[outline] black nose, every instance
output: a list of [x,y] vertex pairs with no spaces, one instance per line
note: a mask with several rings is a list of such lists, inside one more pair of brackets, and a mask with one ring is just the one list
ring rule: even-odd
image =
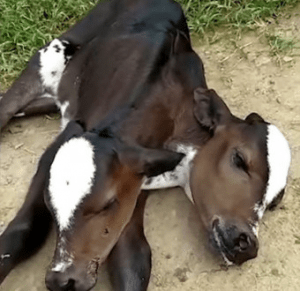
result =
[[229,235],[227,240],[226,242],[227,246],[232,246],[231,251],[232,256],[234,264],[241,264],[246,261],[254,258],[257,256],[258,248],[258,241],[255,235],[250,232],[240,231],[237,229],[234,231],[229,231]]
[[55,272],[51,271],[47,273],[45,283],[46,283],[46,287],[51,291],[75,291],[75,279],[74,279],[70,277],[66,274],[61,272]]

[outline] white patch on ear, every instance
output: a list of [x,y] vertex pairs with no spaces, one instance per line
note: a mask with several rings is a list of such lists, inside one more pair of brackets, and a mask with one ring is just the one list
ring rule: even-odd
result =
[[142,186],[142,190],[149,190],[169,188],[178,186],[183,188],[186,194],[193,204],[194,203],[189,183],[190,173],[192,165],[192,162],[197,152],[196,148],[192,146],[182,145],[184,144],[176,145],[175,151],[179,153],[184,153],[185,156],[173,171],[169,171],[155,177],[149,178],[144,182]]
[[262,218],[264,212],[268,206],[285,187],[287,182],[287,179],[289,168],[291,161],[291,152],[288,143],[286,139],[276,126],[272,125],[268,125],[267,130],[268,130],[267,139],[267,158],[269,169],[269,179],[267,185],[266,192],[263,198],[262,204],[254,206],[259,218]]
[[69,227],[74,212],[85,196],[86,197],[90,193],[95,173],[96,167],[94,161],[94,153],[92,144],[81,136],[80,138],[73,138],[61,146],[56,155],[50,170],[49,190],[50,202],[54,209],[56,214],[56,216],[60,231]]
[[[58,86],[60,82],[63,72],[68,62],[71,57],[65,55],[65,49],[68,42],[59,40],[55,38],[48,46],[39,50],[40,56],[40,71],[39,71],[43,84],[46,88],[50,88],[54,96],[50,95],[49,97],[57,98],[57,94]],[[47,94],[43,96],[47,98]]]

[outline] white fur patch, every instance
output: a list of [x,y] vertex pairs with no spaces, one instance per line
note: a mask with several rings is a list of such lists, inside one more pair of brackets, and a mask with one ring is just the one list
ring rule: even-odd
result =
[[69,119],[67,116],[66,112],[69,106],[69,101],[65,101],[65,102],[59,105],[59,106],[61,113],[61,131],[63,131],[70,120]]
[[74,212],[84,197],[90,194],[96,168],[94,161],[94,154],[93,147],[90,142],[82,137],[78,138],[74,138],[62,145],[56,155],[50,170],[50,176],[49,189],[50,201],[55,211],[57,220],[60,230],[67,229],[70,225]]
[[215,228],[213,228],[213,235],[216,242],[219,248],[221,254],[227,266],[233,265],[233,262],[229,260],[226,256],[224,252],[221,251],[222,246],[217,232]]
[[11,255],[9,254],[3,254],[0,256],[0,260],[3,260],[11,257]]
[[72,264],[72,260],[69,264],[69,262],[62,261],[58,263],[51,269],[54,272],[63,272],[61,273],[65,272],[65,270]]
[[54,272],[63,272],[72,265],[74,260],[74,256],[67,251],[66,248],[66,242],[65,238],[60,238],[58,244],[57,243],[58,257],[56,260],[57,260],[54,264],[53,262],[52,269],[50,269]]
[[258,237],[259,226],[257,222],[253,224],[251,224],[252,233],[253,232],[257,239]]
[[255,206],[255,210],[257,213],[259,218],[262,218],[264,212],[267,207],[286,186],[288,173],[291,160],[291,153],[288,142],[283,135],[276,126],[272,125],[268,125],[267,146],[267,150],[268,154],[267,158],[269,169],[269,178],[265,194],[263,200],[261,204]]
[[[49,97],[57,97],[57,92],[60,81],[64,70],[70,57],[71,56],[65,56],[65,47],[64,43],[68,43],[65,41],[61,41],[55,38],[48,46],[44,48],[39,51],[40,55],[40,71],[39,71],[43,84],[46,88],[50,88],[54,95],[54,96],[49,95]],[[48,97],[47,93],[44,97]]]
[[148,179],[144,182],[142,186],[142,190],[150,190],[168,188],[179,186],[184,189],[189,199],[193,202],[193,200],[189,184],[190,173],[192,165],[192,162],[197,152],[194,146],[190,146],[179,144],[176,148],[176,152],[183,153],[185,154],[185,156],[173,171],[166,172],[158,176]]
[[15,113],[14,117],[24,117],[25,115],[25,113],[23,112],[21,112],[16,114]]

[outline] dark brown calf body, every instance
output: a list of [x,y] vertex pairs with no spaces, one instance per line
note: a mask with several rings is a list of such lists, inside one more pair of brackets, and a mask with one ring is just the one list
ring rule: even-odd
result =
[[[150,249],[143,232],[143,214],[146,196],[138,196],[144,178],[155,176],[174,169],[184,155],[169,151],[176,150],[178,145],[192,146],[197,153],[190,168],[192,173],[188,181],[198,213],[212,243],[225,259],[238,264],[255,257],[259,248],[255,230],[258,220],[257,208],[264,204],[264,194],[268,185],[269,170],[267,145],[268,125],[263,119],[253,115],[243,120],[233,116],[221,98],[212,90],[207,89],[202,62],[191,46],[189,33],[183,13],[179,5],[171,0],[123,0],[99,3],[88,16],[55,41],[64,50],[65,66],[57,90],[45,85],[45,77],[42,73],[42,58],[51,47],[51,43],[43,48],[33,57],[25,71],[0,101],[0,129],[16,113],[23,109],[28,110],[38,97],[50,96],[61,109],[63,119],[70,122],[57,139],[42,156],[37,174],[33,179],[23,207],[0,238],[0,283],[23,256],[28,246],[42,226],[33,227],[36,211],[44,213],[46,227],[40,235],[40,240],[29,246],[31,253],[40,246],[48,232],[50,220],[49,209],[56,223],[58,234],[58,243],[53,262],[54,268],[47,273],[46,286],[53,291],[65,290],[88,291],[94,286],[98,268],[108,256],[110,273],[114,288],[121,290],[141,291],[147,288],[151,268]],[[82,138],[91,149],[96,166],[91,190],[74,213],[72,229],[59,232],[59,220],[56,216],[49,187],[52,162],[59,148],[66,144],[66,136],[73,135],[73,144]],[[74,259],[70,254],[70,265],[65,264],[63,251],[59,249],[60,239],[65,235],[63,243],[77,255]],[[79,139],[72,126],[79,127]]]
[[[171,1],[150,1],[143,3],[139,1],[115,1],[96,7],[89,16],[59,39],[71,42],[73,58],[66,68],[60,83],[57,98],[60,103],[69,102],[68,119],[79,120],[87,131],[95,128],[108,126],[115,136],[126,143],[156,149],[166,148],[168,143],[175,142],[177,137],[184,139],[187,127],[196,131],[199,126],[192,113],[193,99],[193,90],[198,86],[206,87],[202,63],[190,46],[189,33],[180,7]],[[131,261],[136,255],[145,275],[137,274],[136,290],[143,290],[147,287],[151,268],[149,247],[143,233],[142,223],[136,217],[141,218],[145,202],[139,202],[136,214],[122,235],[110,258],[116,265],[115,269],[111,268],[111,278],[123,279],[123,284],[113,281],[118,290],[133,290],[129,278],[139,271]],[[43,86],[36,62],[38,53],[29,64],[28,68],[0,102],[1,120],[1,128],[16,113],[21,110],[29,112],[36,99],[52,92]],[[8,237],[14,226],[23,223],[19,213],[0,238],[0,252],[12,256],[3,260],[0,270],[1,282],[10,270],[23,257],[19,254],[25,251],[24,239],[20,237],[20,247],[7,246]],[[169,14],[167,18],[163,15],[145,22],[137,20],[132,24],[133,18],[149,9],[156,13],[161,9]],[[27,196],[42,195],[44,185],[34,186],[38,178],[34,178]],[[37,233],[28,227],[23,235],[32,239]],[[40,235],[41,240],[31,246],[32,250],[38,248],[48,231],[45,227],[45,233]],[[34,209],[34,204],[27,198],[24,205],[26,209]],[[127,261],[129,273],[119,272]],[[52,144],[47,152],[42,156],[48,160],[48,152],[54,152]],[[39,168],[47,173],[51,164]],[[40,99],[47,101],[35,107],[46,107],[48,99]],[[133,240],[136,244],[137,251],[130,247]],[[205,135],[205,130],[198,135],[200,139]],[[117,256],[124,256],[125,261],[121,262]],[[42,212],[49,215],[44,205]],[[42,185],[48,177],[42,177]],[[96,24],[89,29],[94,20]],[[25,84],[24,90],[19,84]],[[68,126],[64,132],[69,133]],[[19,89],[21,94],[15,94]],[[29,210],[26,215],[31,215]]]

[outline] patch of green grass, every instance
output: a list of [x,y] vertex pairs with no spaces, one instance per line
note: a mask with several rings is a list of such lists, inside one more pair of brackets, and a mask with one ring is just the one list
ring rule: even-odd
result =
[[278,34],[266,34],[266,37],[271,49],[271,53],[274,55],[278,55],[284,53],[289,53],[296,47],[299,42],[297,39],[293,38],[288,38]]
[[236,28],[252,28],[259,21],[265,21],[271,18],[276,18],[281,8],[288,6],[293,6],[300,2],[299,0],[284,0],[286,1],[278,0],[175,0],[182,5],[187,16],[189,26],[194,32],[203,34],[209,30],[221,26],[229,29]]
[[94,6],[97,0],[61,0],[57,1],[49,0],[0,0],[0,83],[4,89],[11,83],[24,68],[26,64],[38,48],[44,45],[49,41],[60,34],[85,15],[90,8]]
[[[98,0],[0,0],[0,91],[8,87],[24,68],[26,64],[38,48],[42,46],[55,37],[59,35],[77,21],[85,16],[88,11],[94,6]],[[187,17],[189,26],[192,31],[201,35],[210,30],[218,26],[225,27],[229,29],[248,27],[252,26],[260,20],[265,20],[271,17],[276,18],[279,11],[282,7],[296,4],[299,0],[216,0],[176,0],[182,5]]]

